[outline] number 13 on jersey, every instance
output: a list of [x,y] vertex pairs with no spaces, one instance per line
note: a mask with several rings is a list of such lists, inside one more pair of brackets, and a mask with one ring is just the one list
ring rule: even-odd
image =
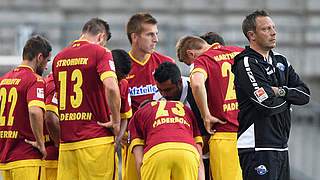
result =
[[67,77],[67,71],[62,71],[58,73],[58,79],[60,83],[60,91],[59,108],[60,110],[64,110],[66,109],[67,99],[67,83],[70,83],[75,82],[72,88],[72,92],[74,92],[74,95],[70,95],[70,99],[68,99],[72,107],[73,108],[77,108],[81,105],[83,97],[83,93],[81,87],[83,82],[82,73],[79,69],[76,69],[72,72],[71,77],[71,79],[67,79],[70,78],[70,77]]

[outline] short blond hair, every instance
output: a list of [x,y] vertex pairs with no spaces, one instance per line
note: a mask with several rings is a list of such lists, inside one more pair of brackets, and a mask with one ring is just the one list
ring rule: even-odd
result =
[[186,36],[180,39],[179,39],[176,45],[176,54],[180,62],[185,62],[183,61],[186,57],[187,59],[187,50],[198,50],[202,49],[204,44],[206,44],[206,41],[205,41],[199,37],[195,36]]
[[129,40],[130,44],[132,44],[132,41],[131,34],[134,33],[140,34],[141,33],[143,29],[142,28],[142,24],[151,24],[155,25],[157,24],[157,20],[150,14],[146,13],[138,13],[134,15],[133,15],[129,20],[126,26],[127,35]]

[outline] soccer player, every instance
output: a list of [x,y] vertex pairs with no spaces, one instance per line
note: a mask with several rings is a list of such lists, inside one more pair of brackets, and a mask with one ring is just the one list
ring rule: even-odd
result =
[[158,41],[158,34],[157,21],[154,17],[149,14],[145,13],[139,13],[132,16],[129,20],[126,27],[127,31],[127,35],[129,40],[131,44],[131,49],[129,53],[132,63],[132,68],[130,73],[127,79],[129,84],[130,94],[132,99],[132,103],[133,113],[137,110],[141,102],[147,99],[152,99],[154,94],[157,90],[154,79],[152,74],[157,67],[163,62],[167,61],[174,62],[174,60],[170,58],[159,53],[155,52],[155,47]]
[[[131,45],[131,49],[129,53],[131,59],[132,67],[131,71],[127,79],[128,81],[130,94],[132,102],[132,108],[133,114],[137,109],[141,102],[147,99],[152,99],[154,93],[158,91],[152,74],[159,64],[166,61],[174,62],[174,60],[170,58],[159,53],[155,52],[155,47],[158,41],[158,34],[157,21],[154,17],[149,14],[145,13],[139,13],[132,16],[129,20],[126,27],[127,34],[129,41]],[[126,170],[126,179],[127,180],[137,180],[138,178],[136,171],[134,167],[134,161],[133,156],[130,152],[128,155]],[[131,177],[129,179],[127,177]]]
[[303,105],[308,103],[310,99],[310,92],[307,86],[299,76],[284,55],[272,51],[276,46],[276,34],[275,25],[268,13],[264,10],[258,10],[245,17],[242,24],[243,33],[249,41],[250,45],[246,46],[245,50],[235,57],[235,61],[232,70],[235,76],[235,89],[239,104],[240,111],[238,115],[239,124],[238,139],[237,145],[239,153],[240,162],[244,180],[272,180],[277,179],[286,180],[290,180],[290,171],[288,149],[288,143],[291,122],[290,109],[291,105]]
[[[114,175],[114,136],[118,136],[120,129],[120,95],[115,72],[114,62],[110,51],[104,48],[110,36],[109,26],[104,20],[97,18],[93,18],[84,25],[79,39],[70,46],[61,51],[55,58],[53,64],[53,71],[55,86],[59,103],[59,111],[61,132],[58,167],[58,179],[112,179]],[[98,121],[102,123],[108,122],[108,128],[98,125]]]
[[205,41],[199,37],[193,36],[186,36],[178,41],[177,46],[177,55],[179,60],[189,65],[191,65],[192,69],[190,76],[192,92],[201,114],[207,132],[211,134],[209,142],[210,160],[210,165],[212,173],[212,178],[216,180],[221,180],[225,179],[232,180],[237,180],[242,179],[241,168],[240,169],[238,154],[236,144],[237,140],[238,120],[237,122],[238,105],[233,82],[234,76],[231,72],[231,66],[233,63],[233,57],[239,53],[244,49],[232,46],[223,46],[218,43],[210,45]]
[[[179,101],[190,108],[194,114],[196,118],[199,129],[202,137],[205,142],[204,143],[203,154],[207,153],[208,151],[207,139],[208,134],[204,126],[200,113],[193,96],[191,87],[189,79],[181,76],[181,72],[176,64],[169,62],[165,62],[160,64],[153,74],[156,82],[157,87],[159,91],[154,95],[153,100],[164,100]],[[209,180],[210,178],[209,171],[209,161],[205,169],[205,175],[201,168],[198,176],[205,176]],[[204,158],[202,162],[202,153],[201,156],[200,166],[202,169],[205,160]],[[209,160],[209,157],[205,158]]]
[[134,153],[137,171],[142,180],[167,180],[171,179],[178,180],[193,180],[197,179],[200,160],[200,155],[202,152],[202,139],[199,130],[197,126],[197,122],[192,111],[180,101],[154,101],[146,104],[135,113],[129,124],[130,137],[131,141],[130,150]]
[[[47,155],[45,163],[46,175],[46,180],[56,180],[57,178],[58,162],[58,153],[59,149],[58,148],[60,136],[60,127],[59,123],[58,106],[58,101],[56,95],[54,81],[52,72],[44,79],[46,84],[45,94],[45,98],[46,110],[44,121],[45,119],[45,143],[46,147]],[[49,126],[51,131],[54,130],[54,132],[48,132]]]
[[26,43],[23,50],[23,59],[22,64],[15,69],[9,72],[0,78],[0,99],[1,103],[0,114],[0,168],[4,180],[26,180],[45,179],[44,163],[43,161],[46,157],[47,153],[45,148],[43,130],[43,118],[45,110],[44,95],[45,83],[41,75],[47,68],[47,64],[51,57],[51,46],[48,41],[40,36],[32,36]]

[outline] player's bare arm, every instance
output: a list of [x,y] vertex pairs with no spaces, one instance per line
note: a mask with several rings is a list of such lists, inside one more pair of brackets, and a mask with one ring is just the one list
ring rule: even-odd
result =
[[45,124],[48,130],[50,136],[54,142],[56,147],[58,147],[59,143],[60,136],[60,132],[59,117],[54,112],[50,111],[46,111],[45,116]]
[[200,160],[199,158],[200,162],[198,176],[198,180],[205,180],[205,171],[204,167],[203,158],[202,145],[198,143],[197,142],[197,146],[199,150],[200,156]]
[[103,83],[105,87],[105,91],[107,103],[111,111],[111,120],[113,132],[115,136],[118,136],[120,131],[120,93],[118,85],[116,81],[117,80],[112,77],[110,77],[103,80]]
[[128,137],[123,135],[125,134],[125,132],[127,128],[128,123],[128,119],[121,119],[120,130],[119,134],[116,138],[115,142],[116,144],[116,148],[121,147],[124,145],[128,145],[128,139],[127,141]]
[[209,134],[214,134],[215,130],[211,128],[213,127],[215,123],[219,123],[223,124],[227,123],[211,115],[210,111],[209,111],[207,99],[207,94],[205,86],[205,75],[199,72],[196,72],[192,74],[191,79],[191,86],[194,97],[195,100],[197,104],[204,122],[205,127]]
[[139,177],[140,180],[141,178],[141,169],[143,157],[143,151],[144,147],[140,145],[136,146],[135,146],[132,151],[133,151],[133,152],[135,159],[136,170],[137,170]]
[[36,141],[31,141],[26,139],[25,141],[33,146],[39,150],[43,156],[42,155],[42,160],[44,160],[45,159],[47,154],[46,151],[44,143],[43,126],[43,110],[39,107],[35,106],[31,106],[29,109],[29,113],[30,123],[32,130],[33,133]]

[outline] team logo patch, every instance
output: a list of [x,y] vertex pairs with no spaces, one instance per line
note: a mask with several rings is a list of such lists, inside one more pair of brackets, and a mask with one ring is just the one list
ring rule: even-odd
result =
[[279,70],[284,71],[285,70],[285,66],[281,63],[277,63],[277,65],[276,65]]
[[113,60],[109,60],[109,65],[112,70],[115,71],[115,65]]
[[262,102],[268,98],[268,96],[264,89],[262,87],[260,88],[255,91],[254,90],[254,94],[260,103],[261,102]]
[[44,99],[44,88],[37,88],[37,97],[43,99]]
[[258,172],[256,173],[260,175],[265,175],[268,171],[265,165],[260,165],[254,169]]

